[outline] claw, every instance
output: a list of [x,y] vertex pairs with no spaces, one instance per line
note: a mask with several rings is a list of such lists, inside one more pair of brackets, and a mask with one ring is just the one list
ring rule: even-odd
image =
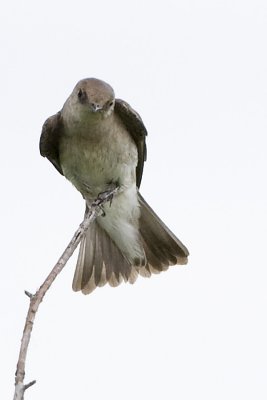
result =
[[100,205],[100,208],[102,212],[102,215],[100,216],[105,217],[106,215],[106,211],[105,213],[104,206],[102,205]]
[[113,200],[114,194],[118,190],[119,186],[118,184],[113,184],[109,186],[114,186],[110,189],[99,193],[96,200],[92,203],[92,205],[101,207],[102,212],[102,216],[105,216],[106,214],[104,208],[104,204],[101,203],[105,202],[109,202],[109,204],[110,208]]
[[100,203],[104,201],[110,201],[109,197],[113,197],[113,195],[110,190],[109,191],[105,191],[98,194],[96,202]]
[[112,193],[110,196],[109,203],[110,208],[113,200],[114,195]]

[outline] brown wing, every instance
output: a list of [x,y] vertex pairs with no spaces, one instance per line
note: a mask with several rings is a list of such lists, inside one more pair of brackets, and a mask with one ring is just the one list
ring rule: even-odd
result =
[[138,151],[138,164],[136,168],[136,184],[139,189],[139,185],[140,187],[142,177],[144,161],[146,161],[147,156],[145,138],[146,140],[147,131],[139,114],[126,102],[120,99],[116,99],[115,104],[115,111],[122,121],[131,135],[133,139],[136,144]]
[[45,157],[52,163],[59,173],[63,175],[63,172],[60,164],[59,157],[59,141],[61,136],[62,128],[61,114],[60,112],[48,118],[45,122],[42,128],[42,132],[41,134],[39,146],[40,150],[40,154]]

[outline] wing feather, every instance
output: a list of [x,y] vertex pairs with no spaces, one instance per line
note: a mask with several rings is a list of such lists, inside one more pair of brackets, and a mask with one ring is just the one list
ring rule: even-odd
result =
[[136,169],[136,183],[137,187],[140,187],[143,171],[144,162],[146,161],[147,153],[145,140],[147,135],[147,131],[141,118],[139,114],[125,101],[120,99],[116,99],[115,104],[115,112],[119,117],[131,135],[137,147],[138,153],[138,163]]
[[40,154],[45,157],[52,163],[59,173],[63,175],[63,172],[60,164],[59,153],[59,143],[63,128],[63,125],[60,111],[58,113],[48,118],[43,125],[40,140],[39,146],[40,150]]

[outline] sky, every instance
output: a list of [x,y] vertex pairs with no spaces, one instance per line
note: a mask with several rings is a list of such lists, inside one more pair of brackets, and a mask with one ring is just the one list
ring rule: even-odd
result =
[[1,208],[2,278],[0,282],[0,354],[1,398],[12,398],[14,390],[14,375],[28,302],[23,290],[35,292],[53,267],[83,218],[84,206],[81,196],[39,153],[39,137],[44,119],[60,110],[78,80],[88,77],[102,78],[113,87],[117,96],[127,101],[140,113],[148,131],[148,155],[140,192],[164,221],[190,250],[189,265],[172,267],[166,272],[148,279],[140,277],[134,285],[124,284],[115,289],[107,286],[98,289],[88,296],[72,292],[71,285],[77,256],[76,252],[47,294],[37,313],[27,359],[25,384],[35,378],[38,382],[25,393],[25,400],[56,398],[116,399],[221,400],[265,400],[267,396],[266,251],[267,225],[266,153],[267,103],[267,2],[258,0],[207,0],[121,1],[50,1],[43,2],[11,0],[2,5],[0,20],[1,62]]

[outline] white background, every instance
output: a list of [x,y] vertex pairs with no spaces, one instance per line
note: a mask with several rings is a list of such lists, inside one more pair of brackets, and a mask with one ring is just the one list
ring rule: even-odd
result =
[[0,399],[12,398],[15,368],[28,302],[23,289],[35,292],[55,263],[83,217],[84,205],[80,194],[39,154],[38,145],[41,126],[46,118],[59,110],[79,79],[92,76],[105,80],[113,86],[117,96],[126,100],[141,114],[148,130],[148,156],[141,189],[144,196],[165,222],[188,247],[191,253],[188,266],[172,268],[167,272],[149,279],[139,278],[135,285],[123,284],[116,289],[104,287],[87,296],[72,292],[71,285],[77,254],[72,258],[41,304],[35,323],[27,361],[25,383],[37,378],[37,384],[26,392],[25,399],[131,399],[206,400],[267,399],[267,345],[266,308],[267,160],[266,119],[267,101],[267,58],[266,54],[267,4],[264,0],[239,0],[89,1],[10,1],[2,5],[0,20],[1,62],[1,263],[0,304],[1,320],[0,361]]

